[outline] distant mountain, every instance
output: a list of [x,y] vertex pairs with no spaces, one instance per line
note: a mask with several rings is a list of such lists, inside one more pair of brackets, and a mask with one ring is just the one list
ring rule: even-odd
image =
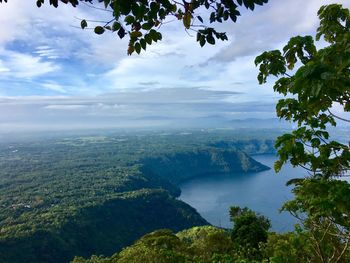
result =
[[292,125],[292,124],[277,118],[269,118],[265,119],[257,118],[248,118],[246,119],[238,119],[230,120],[228,123],[238,128],[255,128],[253,129],[262,128],[266,128],[273,129],[271,128],[277,129],[275,128],[286,129],[291,129]]

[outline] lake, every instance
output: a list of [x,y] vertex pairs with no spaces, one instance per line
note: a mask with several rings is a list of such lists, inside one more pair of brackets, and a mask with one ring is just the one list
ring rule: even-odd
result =
[[292,198],[291,187],[286,187],[286,182],[290,179],[303,176],[306,172],[300,168],[294,168],[290,165],[285,165],[277,175],[273,169],[273,164],[277,158],[273,155],[261,155],[252,157],[262,163],[272,168],[270,170],[257,173],[223,175],[198,178],[188,181],[180,185],[181,193],[180,199],[194,207],[206,220],[212,224],[220,227],[231,228],[232,224],[229,220],[229,207],[236,205],[243,207],[245,206],[268,217],[271,221],[272,225],[272,230],[282,232],[293,230],[296,219],[286,212],[279,213],[279,210],[284,202]]

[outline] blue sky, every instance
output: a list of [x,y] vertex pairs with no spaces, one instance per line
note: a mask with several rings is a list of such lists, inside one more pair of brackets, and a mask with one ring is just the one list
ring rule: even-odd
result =
[[[153,45],[140,55],[126,56],[127,40],[121,40],[110,32],[99,37],[91,31],[78,29],[80,22],[78,18],[85,18],[95,20],[108,19],[108,13],[94,9],[82,4],[77,8],[61,5],[57,10],[47,4],[38,10],[34,1],[12,0],[8,3],[0,5],[0,109],[0,131],[10,132],[14,130],[56,129],[60,127],[75,127],[94,128],[97,124],[97,119],[108,118],[100,126],[112,127],[111,122],[122,124],[126,120],[136,119],[189,118],[200,118],[220,115],[227,119],[259,117],[266,118],[274,116],[273,106],[279,97],[271,90],[272,82],[264,86],[259,86],[256,79],[257,71],[253,63],[255,56],[266,50],[281,48],[291,36],[297,35],[314,34],[318,23],[316,13],[321,5],[334,2],[326,0],[270,0],[268,4],[252,12],[241,9],[243,14],[236,24],[228,23],[217,26],[228,33],[229,40],[216,45],[200,48],[194,36],[190,36],[185,32],[181,23],[175,22],[162,26],[163,40]],[[338,0],[346,7],[350,6],[348,0]],[[240,107],[236,105],[245,105],[244,110]]]

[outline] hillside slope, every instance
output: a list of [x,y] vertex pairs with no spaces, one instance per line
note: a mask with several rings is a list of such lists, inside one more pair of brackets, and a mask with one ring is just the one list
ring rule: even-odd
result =
[[151,231],[161,228],[167,228],[177,231],[196,225],[204,225],[208,224],[193,208],[183,202],[173,199],[166,191],[160,190],[154,190],[145,189],[137,191],[126,193],[118,197],[99,204],[89,206],[79,210],[57,229],[38,229],[31,234],[4,239],[0,239],[0,262],[5,263],[29,263],[68,262],[76,255],[87,257],[93,254],[99,254],[110,255],[128,245],[132,244],[134,240]]
[[240,150],[230,150],[211,148],[196,149],[163,154],[158,156],[154,156],[147,158],[141,159],[142,166],[141,171],[146,174],[154,174],[160,177],[165,178],[176,185],[186,180],[199,176],[227,174],[233,174],[242,172],[247,173],[258,172],[270,169],[270,168],[258,162]]
[[68,262],[75,255],[87,257],[92,254],[101,254],[108,255],[130,244],[142,235],[159,228],[169,228],[175,231],[207,223],[194,209],[175,198],[180,195],[179,183],[192,177],[210,174],[259,171],[267,168],[240,151],[208,147],[204,139],[195,143],[189,144],[194,137],[189,138],[181,136],[176,137],[172,140],[158,136],[126,136],[112,137],[85,137],[57,139],[34,142],[0,145],[0,263],[34,262],[61,263]]

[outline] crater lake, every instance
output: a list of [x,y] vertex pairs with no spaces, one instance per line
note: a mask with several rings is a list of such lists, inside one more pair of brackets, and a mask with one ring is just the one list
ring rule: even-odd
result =
[[232,224],[229,219],[229,206],[236,206],[247,207],[269,218],[271,221],[273,231],[282,232],[293,230],[297,220],[287,212],[279,212],[284,202],[293,198],[292,187],[285,185],[289,180],[295,178],[305,176],[307,172],[300,168],[293,168],[290,164],[286,164],[279,173],[276,174],[273,168],[274,163],[278,158],[274,155],[259,155],[252,158],[272,168],[269,170],[257,173],[241,173],[222,175],[201,177],[190,180],[180,185],[181,193],[180,199],[194,207],[207,221],[216,226],[228,228],[232,228]]

